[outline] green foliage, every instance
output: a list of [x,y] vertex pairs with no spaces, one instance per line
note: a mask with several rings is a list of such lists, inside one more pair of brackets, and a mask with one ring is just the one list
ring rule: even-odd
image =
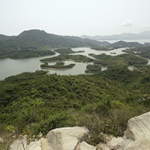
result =
[[7,130],[10,132],[15,132],[15,127],[11,125],[10,125],[6,127],[6,131]]
[[96,73],[101,71],[101,69],[102,65],[96,64],[92,65],[87,65],[86,69],[86,73]]
[[126,127],[127,122],[130,118],[150,110],[150,106],[149,99],[150,95],[149,91],[150,83],[150,71],[149,67],[140,67],[138,70],[132,71],[122,68],[113,68],[95,75],[62,76],[56,75],[45,75],[46,72],[25,73],[7,78],[0,82],[0,132],[2,135],[10,131],[15,130],[15,134],[20,134],[37,135],[41,131],[44,135],[50,130],[59,127],[80,125],[78,126],[86,126],[91,132],[89,142],[95,144],[103,139],[99,133],[103,132],[107,134],[112,134],[116,136],[122,135]]
[[139,52],[137,54],[145,58],[146,58],[150,59],[150,46],[146,46],[144,47],[140,48],[142,47],[136,48],[132,48],[128,51],[131,52]]
[[63,48],[59,49],[56,49],[55,52],[62,54],[69,54],[76,53],[85,52],[83,51],[74,51],[70,48]]
[[83,39],[78,37],[66,36],[61,36],[57,35],[49,34],[44,31],[38,30],[31,30],[29,31],[25,31],[20,34],[17,36],[8,37],[6,36],[1,36],[0,43],[0,59],[3,58],[22,58],[35,57],[54,54],[54,52],[48,50],[50,50],[50,49],[66,47],[72,47],[99,46],[101,45],[101,42],[88,39]]
[[41,68],[44,69],[48,69],[52,68],[57,69],[67,69],[72,68],[76,65],[74,64],[64,65],[64,63],[62,62],[58,62],[54,65],[48,65],[48,62],[44,62],[44,64],[41,64]]
[[56,54],[52,51],[48,50],[36,50],[32,49],[28,50],[13,50],[13,52],[10,48],[10,50],[2,51],[0,51],[0,59],[3,58],[18,58],[16,59],[23,58],[37,57],[41,56],[52,55]]
[[114,49],[117,48],[128,47],[132,47],[130,48],[135,47],[138,48],[136,47],[140,48],[138,47],[142,48],[145,47],[143,45],[137,42],[127,42],[123,41],[120,41],[113,43],[107,46],[107,47],[114,48]]
[[134,55],[129,54],[125,54],[114,56],[113,57],[105,54],[101,54],[103,55],[95,55],[95,59],[96,57],[99,61],[96,60],[94,63],[96,64],[100,64],[110,67],[110,68],[115,67],[126,67],[130,65],[143,64],[147,64],[148,61],[143,58],[138,57]]
[[61,54],[61,55],[54,57],[50,58],[46,58],[39,61],[44,62],[50,62],[63,61],[72,60],[76,62],[93,62],[93,59],[90,58],[86,56],[82,55],[73,55]]
[[47,134],[48,131],[53,129],[69,125],[67,123],[67,122],[70,117],[69,115],[64,112],[61,112],[57,113],[53,115],[52,115],[45,119],[40,121],[39,124],[35,125],[33,131],[33,133],[37,135],[38,133],[42,132],[43,134]]
[[88,54],[91,56],[97,59],[95,61],[94,59],[94,64],[92,65],[88,65],[87,68],[86,72],[91,73],[99,73],[101,71],[101,67],[104,66],[108,68],[108,69],[112,68],[111,69],[115,68],[113,69],[120,68],[127,68],[129,66],[134,65],[134,66],[139,68],[140,67],[145,67],[148,62],[149,61],[144,58],[140,57],[139,57],[131,53],[132,54],[125,54],[114,56],[107,55],[105,54],[98,55],[92,54]]

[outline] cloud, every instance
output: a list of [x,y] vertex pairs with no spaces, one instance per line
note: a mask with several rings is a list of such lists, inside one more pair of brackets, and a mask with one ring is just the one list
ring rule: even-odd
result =
[[129,20],[124,21],[121,25],[127,27],[129,27],[133,25],[133,22]]

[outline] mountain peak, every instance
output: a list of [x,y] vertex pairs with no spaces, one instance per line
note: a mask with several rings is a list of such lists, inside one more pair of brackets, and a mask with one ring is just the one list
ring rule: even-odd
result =
[[18,35],[19,37],[24,36],[29,36],[33,35],[37,36],[43,34],[41,35],[46,35],[47,33],[43,30],[36,29],[32,29],[30,30],[26,30],[21,33]]

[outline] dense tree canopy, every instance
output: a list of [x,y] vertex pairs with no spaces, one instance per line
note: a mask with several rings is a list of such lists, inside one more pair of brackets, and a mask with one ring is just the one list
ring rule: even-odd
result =
[[81,125],[79,126],[86,126],[91,132],[91,137],[88,142],[96,143],[103,139],[98,136],[101,131],[107,134],[122,135],[126,127],[127,120],[132,117],[150,110],[150,94],[149,90],[150,84],[150,71],[149,67],[143,67],[136,71],[130,71],[124,68],[113,68],[95,75],[62,76],[56,75],[47,75],[42,71],[38,71],[34,73],[23,73],[19,75],[10,77],[0,82],[0,132],[2,135],[11,130],[17,134],[37,135],[41,131],[44,135],[50,130],[57,127]]

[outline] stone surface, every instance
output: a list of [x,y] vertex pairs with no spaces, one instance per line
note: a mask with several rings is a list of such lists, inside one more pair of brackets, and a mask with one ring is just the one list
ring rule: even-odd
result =
[[106,144],[99,144],[97,147],[98,150],[133,150],[150,150],[150,112],[149,112],[142,115],[132,118],[128,121],[127,130],[125,131],[124,138],[106,138]]
[[27,136],[26,135],[24,136],[18,137],[20,138],[16,140],[10,145],[10,149],[8,150],[27,150]]
[[110,150],[107,146],[106,144],[102,143],[101,143],[97,145],[97,149],[95,150]]
[[116,138],[111,136],[108,136],[104,134],[102,134],[104,140],[106,144],[102,143],[98,144],[97,147],[92,146],[85,142],[84,141],[84,140],[86,136],[89,132],[87,128],[83,127],[73,127],[59,128],[52,130],[47,134],[46,139],[42,138],[38,141],[32,142],[27,147],[27,141],[26,136],[23,136],[14,141],[11,146],[9,150],[150,150],[150,112],[149,112],[142,115],[132,118],[128,121],[127,130],[126,130],[123,138],[121,137]]
[[83,140],[84,138],[88,133],[89,132],[87,128],[83,127],[69,127],[65,128],[59,128],[52,130],[48,133],[46,137],[48,141],[49,144],[53,150],[76,150],[74,149],[78,146],[79,142]]
[[28,147],[28,150],[41,150],[41,141],[39,140],[40,141],[31,142]]
[[41,150],[52,150],[52,149],[48,143],[47,139],[43,138],[41,138]]
[[96,147],[93,146],[83,141],[83,143],[82,141],[79,145],[78,143],[78,148],[77,146],[76,150],[96,150]]
[[118,143],[117,148],[117,150],[124,150],[126,146],[126,145],[130,145],[133,141],[129,139],[124,139],[122,142]]
[[107,147],[109,147],[109,149],[113,149],[117,148],[119,143],[121,143],[124,139],[120,137],[116,138],[115,137],[113,138],[107,143]]
[[150,112],[144,114],[130,119],[128,122],[127,131],[126,129],[125,135],[124,137],[128,139],[130,139],[134,141],[137,141],[142,143],[148,141],[150,142]]
[[[121,149],[126,150],[150,150],[150,146],[149,149],[147,146],[143,145],[142,145],[136,141],[134,141],[129,143],[128,143]],[[121,150],[120,148],[119,150]]]

